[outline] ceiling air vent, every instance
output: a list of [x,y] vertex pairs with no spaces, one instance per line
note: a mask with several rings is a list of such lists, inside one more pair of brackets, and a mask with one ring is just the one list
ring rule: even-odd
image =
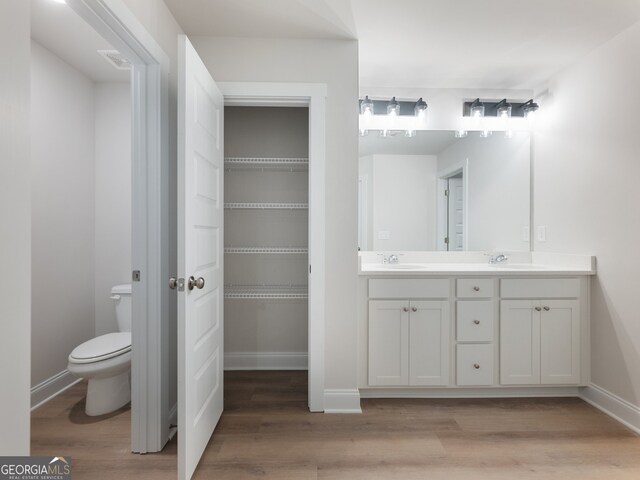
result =
[[119,70],[128,70],[131,68],[131,64],[129,62],[121,53],[116,50],[98,50],[97,53],[107,60],[113,67]]

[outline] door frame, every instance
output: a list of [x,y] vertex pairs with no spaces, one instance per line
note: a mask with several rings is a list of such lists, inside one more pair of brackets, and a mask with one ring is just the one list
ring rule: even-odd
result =
[[438,251],[447,251],[447,246],[444,241],[444,237],[448,235],[447,223],[448,207],[448,201],[445,201],[445,197],[444,193],[447,188],[447,183],[449,178],[462,172],[463,188],[464,230],[463,245],[463,250],[468,252],[468,240],[469,236],[468,219],[468,183],[469,161],[467,157],[465,160],[456,163],[437,172],[437,199],[436,203],[437,213],[437,230],[436,247]]
[[308,323],[308,404],[311,412],[324,412],[325,356],[325,202],[326,106],[327,84],[299,83],[227,82],[216,82],[225,97],[225,106],[308,106],[309,113],[309,246]]
[[169,393],[168,355],[169,295],[166,281],[169,277],[169,215],[169,101],[169,58],[148,32],[121,0],[67,0],[67,4],[95,30],[132,63],[131,81],[132,107],[132,269],[140,272],[140,281],[132,281],[133,305],[132,346],[131,450],[135,453],[159,452],[168,440],[170,431],[169,418],[173,407],[168,405]]

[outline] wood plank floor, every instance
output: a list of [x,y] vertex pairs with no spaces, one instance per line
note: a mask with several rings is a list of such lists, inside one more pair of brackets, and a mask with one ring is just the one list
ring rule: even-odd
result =
[[[306,405],[306,372],[227,372],[225,376],[225,412],[205,452],[194,479],[332,479],[527,480],[531,479],[586,480],[640,480],[640,437],[579,399],[478,399],[436,400],[408,399],[362,400],[363,415],[329,415],[308,413]],[[129,453],[130,410],[126,408],[107,416],[92,419],[84,414],[85,384],[79,384],[32,413],[32,454],[73,456],[73,479],[176,479],[176,440],[172,441],[161,454],[135,455]]]

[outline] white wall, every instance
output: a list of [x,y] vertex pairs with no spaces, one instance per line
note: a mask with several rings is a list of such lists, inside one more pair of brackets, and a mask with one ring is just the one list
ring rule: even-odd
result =
[[514,131],[513,138],[507,139],[502,132],[497,132],[488,138],[481,138],[477,132],[470,132],[468,137],[456,141],[438,155],[438,173],[458,163],[464,163],[468,160],[467,180],[468,184],[468,221],[464,231],[468,238],[468,251],[481,251],[502,250],[509,251],[530,251],[530,243],[523,236],[523,229],[530,226],[530,137],[528,133]]
[[30,214],[31,210],[29,164],[29,108],[30,90],[29,86],[30,28],[29,1],[1,1],[0,6],[0,57],[2,61],[0,68],[0,261],[4,272],[0,277],[0,295],[2,335],[0,335],[0,377],[2,384],[0,393],[0,455],[28,455],[30,450],[29,375],[31,362],[30,352],[31,238]]
[[640,287],[640,256],[637,251],[640,240],[640,190],[637,185],[640,178],[640,141],[638,117],[635,112],[640,102],[640,64],[637,59],[640,48],[640,24],[636,24],[557,76],[549,85],[549,95],[541,101],[534,141],[534,225],[547,226],[547,242],[535,242],[535,251],[542,251],[593,254],[597,256],[598,274],[592,282],[592,382],[636,406],[640,406],[640,327],[637,298]]
[[95,85],[95,257],[95,327],[96,335],[114,332],[118,329],[113,301],[109,299],[111,286],[130,282],[131,274],[131,92],[129,83],[100,83]]
[[[437,157],[432,155],[372,155],[373,172],[369,190],[372,197],[373,220],[371,225],[372,251],[409,251],[436,250],[436,183]],[[389,239],[380,238],[380,231],[388,232]]]
[[94,336],[94,143],[94,85],[91,80],[36,43],[32,42],[31,108],[32,256],[32,368],[31,381],[34,386],[66,369],[68,355],[76,346]]
[[328,84],[326,135],[326,311],[326,389],[350,389],[357,387],[356,326],[357,247],[357,194],[358,160],[357,109],[353,106],[358,94],[358,76],[357,41],[194,37],[191,41],[216,81],[301,82],[324,83]]

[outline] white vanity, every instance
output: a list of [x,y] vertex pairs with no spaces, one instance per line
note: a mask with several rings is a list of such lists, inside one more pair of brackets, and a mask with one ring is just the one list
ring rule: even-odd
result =
[[359,258],[359,389],[362,397],[435,396],[571,395],[589,382],[589,311],[590,277],[595,274],[595,258],[590,256],[546,254],[533,252],[507,254],[508,260],[498,264],[489,264],[484,254],[472,252],[403,252],[390,263],[381,263],[382,254],[387,260],[393,252],[362,252]]

